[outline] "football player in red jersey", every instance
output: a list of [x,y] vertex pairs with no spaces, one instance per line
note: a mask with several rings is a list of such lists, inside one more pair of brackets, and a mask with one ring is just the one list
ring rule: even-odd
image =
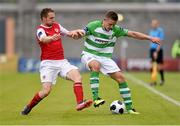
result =
[[92,100],[84,100],[83,96],[82,79],[77,67],[70,64],[64,57],[64,52],[62,44],[61,36],[67,36],[75,39],[79,37],[79,35],[83,35],[83,33],[79,30],[68,31],[62,26],[59,23],[55,22],[55,11],[50,8],[43,8],[40,15],[41,17],[42,24],[37,28],[37,32],[36,37],[41,49],[41,55],[40,72],[40,76],[42,85],[42,89],[38,92],[37,92],[33,98],[25,107],[21,113],[22,115],[26,115],[31,111],[33,107],[39,103],[42,99],[49,95],[53,86],[56,82],[56,78],[59,76],[63,77],[70,80],[74,82],[73,86],[77,104],[76,106],[76,110],[79,111],[92,105]]

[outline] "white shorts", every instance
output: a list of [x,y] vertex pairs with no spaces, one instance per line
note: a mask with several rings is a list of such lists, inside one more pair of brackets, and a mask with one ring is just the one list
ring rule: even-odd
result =
[[111,58],[101,57],[94,55],[89,53],[83,52],[83,54],[81,58],[81,61],[89,71],[90,69],[88,65],[90,61],[91,62],[93,60],[94,60],[98,61],[101,65],[100,71],[104,74],[107,75],[108,73],[112,73],[116,72],[121,71],[119,67],[117,65]]
[[63,59],[65,60],[45,60],[41,61],[40,66],[40,70],[39,68],[40,73],[41,83],[48,82],[52,82],[50,83],[55,84],[56,82],[57,77],[60,76],[64,78],[68,77],[67,76],[67,73],[72,70],[75,69],[79,69],[75,66],[71,65],[68,61],[69,60]]

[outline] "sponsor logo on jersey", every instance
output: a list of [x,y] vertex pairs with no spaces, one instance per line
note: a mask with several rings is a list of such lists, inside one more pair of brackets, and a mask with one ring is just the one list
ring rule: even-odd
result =
[[55,32],[58,33],[59,31],[59,29],[55,28]]
[[108,41],[107,41],[99,39],[95,39],[95,41],[102,43],[102,44],[110,42]]

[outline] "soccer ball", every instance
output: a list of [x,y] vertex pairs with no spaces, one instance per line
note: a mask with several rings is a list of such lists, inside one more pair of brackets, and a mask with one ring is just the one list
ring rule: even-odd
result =
[[125,104],[122,102],[118,100],[113,101],[110,105],[110,111],[114,114],[122,114],[126,111]]

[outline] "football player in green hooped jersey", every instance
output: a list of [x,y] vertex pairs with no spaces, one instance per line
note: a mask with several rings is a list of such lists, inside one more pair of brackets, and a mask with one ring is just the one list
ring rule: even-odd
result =
[[128,30],[121,27],[117,25],[116,24],[118,20],[118,16],[116,12],[112,11],[108,11],[105,15],[104,19],[91,22],[83,29],[85,37],[84,48],[82,54],[81,60],[91,72],[90,75],[90,82],[93,98],[94,103],[94,107],[99,107],[99,106],[104,104],[105,102],[106,101],[99,97],[98,91],[99,87],[99,73],[101,72],[104,74],[108,75],[118,83],[119,88],[119,92],[124,101],[126,108],[128,113],[133,114],[139,114],[139,113],[135,111],[132,105],[131,93],[125,78],[122,73],[120,69],[115,62],[111,59],[113,51],[116,41],[117,38],[122,36],[126,36],[142,40],[149,40],[155,43],[160,44],[160,39],[158,38],[151,37],[142,33]]

